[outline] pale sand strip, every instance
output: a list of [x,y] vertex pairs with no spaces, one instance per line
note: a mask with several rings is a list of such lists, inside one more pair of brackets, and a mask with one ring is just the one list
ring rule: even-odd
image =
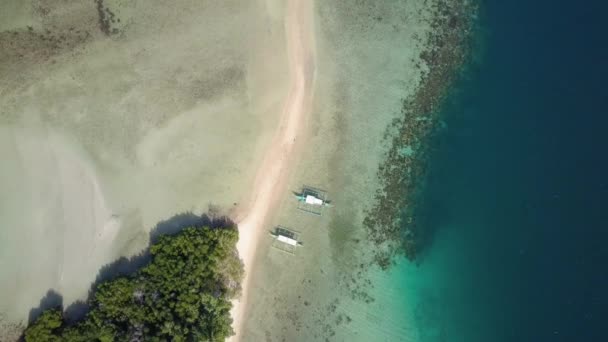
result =
[[244,262],[245,274],[242,285],[243,289],[240,300],[235,302],[232,311],[236,335],[229,340],[236,341],[241,339],[244,312],[247,305],[248,292],[250,280],[250,272],[259,240],[267,230],[265,226],[269,215],[274,208],[279,198],[285,195],[285,187],[290,168],[294,163],[296,138],[301,134],[304,127],[304,118],[310,111],[315,69],[314,37],[313,30],[313,2],[309,0],[290,0],[287,5],[285,21],[290,78],[289,92],[285,102],[281,116],[281,124],[271,144],[257,173],[251,197],[251,201],[242,220],[238,220],[240,238],[237,245],[239,253]]

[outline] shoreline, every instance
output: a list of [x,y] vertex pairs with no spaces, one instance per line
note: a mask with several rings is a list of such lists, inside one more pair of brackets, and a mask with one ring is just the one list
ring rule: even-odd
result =
[[293,162],[298,154],[297,147],[297,138],[302,135],[305,124],[304,120],[311,108],[311,104],[315,70],[314,31],[312,23],[313,19],[313,3],[305,0],[292,0],[286,7],[285,22],[290,81],[289,91],[281,115],[279,128],[258,170],[250,197],[249,207],[244,216],[237,220],[239,231],[239,240],[237,244],[237,249],[244,265],[245,274],[242,284],[242,293],[240,298],[234,302],[231,312],[235,334],[229,340],[238,342],[241,338],[244,312],[247,307],[248,293],[251,277],[250,277],[257,246],[261,236],[265,233],[264,227],[277,203],[284,192]]

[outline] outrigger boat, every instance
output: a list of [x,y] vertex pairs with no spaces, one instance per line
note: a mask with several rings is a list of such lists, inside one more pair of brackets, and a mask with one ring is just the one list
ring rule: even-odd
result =
[[294,193],[294,195],[297,199],[299,202],[303,202],[307,204],[318,206],[323,206],[327,207],[331,206],[330,202],[323,199],[319,198],[312,194],[305,192],[301,193]]
[[274,239],[272,246],[284,252],[294,255],[296,251],[296,247],[302,246],[303,244],[299,239],[299,235],[297,232],[284,227],[279,226],[269,233]]
[[285,232],[275,231],[270,233],[271,236],[277,240],[292,246],[301,246],[304,244],[303,243],[293,238],[294,236],[291,237],[289,236],[281,234]]

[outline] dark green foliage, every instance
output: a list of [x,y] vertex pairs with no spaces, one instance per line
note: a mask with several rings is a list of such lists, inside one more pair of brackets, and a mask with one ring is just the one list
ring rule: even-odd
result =
[[223,229],[199,228],[188,228],[173,236],[163,236],[149,249],[153,260],[131,277],[123,277],[102,283],[97,288],[90,302],[91,309],[84,320],[71,326],[66,326],[59,310],[47,310],[24,332],[26,341],[189,341],[222,341],[233,333],[230,314],[231,304],[230,300],[238,294],[243,271],[242,265],[235,248],[238,237],[238,231],[232,227]]
[[26,330],[25,335],[26,341],[37,341],[41,342],[54,341],[60,341],[56,333],[57,329],[62,325],[62,318],[61,311],[57,309],[51,309],[42,313],[35,323]]

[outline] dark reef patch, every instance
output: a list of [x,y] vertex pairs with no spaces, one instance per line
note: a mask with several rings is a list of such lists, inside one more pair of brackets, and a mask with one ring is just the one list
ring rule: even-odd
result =
[[9,93],[13,89],[15,84],[25,85],[31,72],[46,70],[55,64],[82,52],[86,45],[92,41],[97,33],[95,20],[96,14],[93,6],[90,2],[58,1],[34,1],[31,10],[31,17],[26,19],[18,26],[10,27],[0,32],[0,72],[3,76],[0,80],[0,88]]
[[116,17],[115,13],[108,8],[104,3],[104,0],[94,0],[96,7],[98,18],[98,25],[100,30],[104,35],[109,36],[118,34],[121,31],[113,24],[119,23],[120,19]]
[[34,63],[40,63],[48,61],[53,57],[60,54],[74,49],[90,39],[90,34],[87,30],[61,29],[52,28],[36,29],[29,25],[27,28],[0,32],[0,46],[2,46],[0,53],[0,57],[7,66],[13,63],[25,62]]
[[379,167],[378,176],[381,181],[381,187],[375,195],[376,203],[367,213],[364,222],[370,241],[378,247],[374,253],[374,260],[383,269],[390,267],[396,255],[403,255],[414,261],[430,242],[432,232],[427,229],[416,213],[416,195],[424,184],[429,139],[441,127],[438,112],[449,86],[454,80],[469,54],[468,44],[470,40],[474,15],[477,11],[476,5],[466,0],[444,0],[438,2],[433,9],[435,13],[430,24],[432,31],[422,42],[428,48],[419,55],[429,69],[423,73],[419,89],[412,98],[404,99],[401,111],[402,117],[394,121],[391,128],[398,132],[392,139],[391,147],[383,164]]

